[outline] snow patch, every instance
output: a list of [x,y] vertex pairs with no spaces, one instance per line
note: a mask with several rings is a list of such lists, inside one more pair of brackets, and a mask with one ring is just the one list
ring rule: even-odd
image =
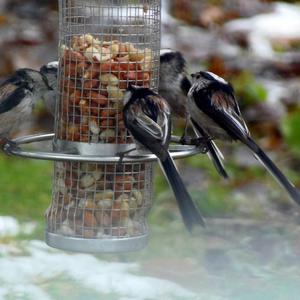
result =
[[227,23],[224,28],[227,33],[241,33],[243,32],[248,35],[248,39],[250,44],[250,48],[256,56],[264,58],[273,58],[275,54],[272,48],[271,41],[275,39],[300,39],[300,7],[295,5],[279,2],[274,4],[274,10],[270,13],[257,15],[251,18],[234,20]]
[[51,286],[51,282],[59,282],[60,278],[68,278],[75,289],[86,288],[98,294],[116,294],[120,296],[120,299],[134,300],[179,299],[198,299],[195,294],[170,281],[160,279],[147,276],[143,276],[132,274],[138,272],[140,268],[138,264],[118,263],[101,261],[91,255],[81,254],[68,254],[64,252],[59,252],[48,247],[43,242],[37,241],[31,241],[24,249],[31,254],[26,256],[6,257],[0,257],[0,270],[5,271],[0,273],[0,282],[2,286],[0,290],[1,295],[9,294],[12,298],[17,299],[17,294],[29,300],[33,299],[46,300],[54,299],[43,289],[44,282]]
[[34,232],[34,231],[36,227],[36,223],[32,222],[28,222],[23,224],[20,224],[15,218],[8,216],[0,216],[0,238],[9,237],[13,237],[23,233],[24,234],[28,235]]
[[18,222],[15,218],[7,216],[1,216],[0,219],[0,238],[12,236],[17,236],[20,232],[20,226]]

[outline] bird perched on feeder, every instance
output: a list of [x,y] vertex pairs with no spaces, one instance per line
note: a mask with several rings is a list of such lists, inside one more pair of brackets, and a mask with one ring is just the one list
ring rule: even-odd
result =
[[38,71],[30,69],[19,69],[1,84],[0,85],[0,141],[1,146],[7,143],[12,143],[9,139],[11,132],[19,127],[23,121],[31,115],[34,104],[41,98],[43,94],[51,89],[45,76],[44,76]]
[[[187,95],[192,85],[187,76],[186,69],[186,62],[181,52],[176,51],[169,49],[162,49],[160,53],[160,80],[158,92],[168,103],[170,105],[173,115],[180,118],[185,118],[188,122]],[[226,179],[229,177],[222,162],[224,158],[221,152],[213,141],[211,140],[205,135],[197,130],[196,132],[204,138],[204,143],[207,148],[207,152],[215,167],[219,174]],[[187,122],[186,125],[184,136],[182,140],[184,144],[187,136]]]
[[184,222],[187,228],[191,231],[195,225],[204,225],[204,222],[192,200],[178,172],[175,164],[168,151],[171,135],[171,113],[170,108],[166,101],[159,95],[149,89],[132,86],[130,86],[126,92],[124,98],[124,122],[126,127],[130,132],[136,141],[137,149],[146,149],[150,151],[158,157],[160,164],[169,183],[173,190]]
[[47,91],[42,95],[43,101],[48,111],[54,116],[55,114],[56,103],[57,83],[58,63],[56,60],[45,65],[40,68],[40,72],[46,77],[49,84],[49,86],[53,89]]
[[283,174],[260,147],[256,143],[251,137],[249,131],[241,114],[235,95],[233,87],[227,81],[213,73],[201,71],[192,75],[193,80],[193,84],[188,94],[188,105],[191,116],[191,120],[197,130],[202,134],[208,135],[214,139],[229,141],[239,141],[246,145],[251,150],[254,155],[285,189],[294,201],[300,204],[300,193],[295,187]]
[[187,78],[186,69],[186,62],[181,52],[168,49],[162,49],[160,52],[160,80],[159,84],[158,93],[167,101],[171,108],[172,114],[178,117],[186,118],[187,114],[187,108],[186,110],[187,100],[187,94],[191,86],[191,81]]

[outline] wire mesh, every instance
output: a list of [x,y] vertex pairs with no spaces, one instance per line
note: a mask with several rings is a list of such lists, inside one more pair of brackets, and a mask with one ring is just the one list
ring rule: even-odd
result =
[[47,212],[48,231],[66,236],[81,238],[104,238],[119,237],[117,238],[145,235],[147,231],[146,215],[151,207],[152,199],[152,164],[148,163],[122,164],[123,165],[113,164],[77,163],[65,162],[58,162],[55,168],[55,181],[53,193],[53,202]]
[[61,1],[60,40],[59,104],[56,125],[56,132],[59,139],[77,142],[106,143],[116,143],[121,144],[132,143],[132,139],[124,127],[122,116],[123,100],[123,94],[130,83],[135,85],[149,87],[156,89],[158,85],[160,37],[160,8],[159,1],[126,1],[122,0],[108,1],[82,1],[78,0],[70,1]]
[[[129,145],[133,143],[132,138],[125,128],[122,114],[124,92],[130,84],[147,87],[157,90],[159,77],[160,23],[161,0],[145,0],[135,1],[115,0],[111,1],[101,0],[59,0],[60,8],[60,25],[58,95],[55,126],[55,139],[64,141],[70,146],[80,143],[100,145],[100,152],[93,154],[101,156],[101,147],[109,145]],[[60,162],[55,164],[53,195],[53,201],[46,214],[48,232],[66,237],[84,239],[121,239],[146,235],[148,231],[146,217],[152,202],[153,181],[152,176],[153,168],[152,163],[97,164],[93,163]]]

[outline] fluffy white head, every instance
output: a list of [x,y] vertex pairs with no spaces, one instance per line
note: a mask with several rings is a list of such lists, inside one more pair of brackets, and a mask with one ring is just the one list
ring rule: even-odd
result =
[[48,69],[49,68],[54,68],[55,69],[56,68],[57,70],[58,66],[58,61],[54,61],[47,64]]
[[205,73],[208,73],[210,75],[216,80],[224,84],[228,84],[228,82],[223,79],[223,78],[219,76],[214,73],[208,71]]
[[165,49],[161,49],[160,52],[160,56],[162,56],[166,54],[174,52],[175,51],[169,48],[163,48]]

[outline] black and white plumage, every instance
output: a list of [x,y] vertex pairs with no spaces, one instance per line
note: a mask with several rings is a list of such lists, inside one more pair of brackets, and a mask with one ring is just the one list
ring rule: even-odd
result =
[[[172,115],[183,118],[189,118],[189,113],[187,107],[187,95],[192,85],[186,73],[186,62],[181,52],[168,49],[162,49],[160,53],[160,75],[159,94],[167,101],[170,106],[172,111]],[[202,131],[197,130],[196,132],[207,139],[206,144],[209,158],[210,158],[219,174],[226,179],[229,177],[222,162],[224,158],[221,152],[213,141],[208,139],[209,137]]]
[[295,187],[283,174],[260,147],[256,143],[251,137],[249,131],[241,114],[232,86],[222,78],[211,72],[199,72],[192,75],[194,83],[188,94],[188,104],[192,121],[196,129],[200,130],[199,128],[214,139],[234,141],[240,141],[248,147],[252,151],[254,155],[275,178],[289,194],[294,201],[300,204],[300,193]]
[[173,190],[184,222],[187,228],[191,231],[195,225],[204,225],[204,222],[192,200],[178,172],[175,164],[168,151],[171,135],[171,114],[169,105],[161,96],[146,88],[141,88],[130,86],[124,96],[124,120],[126,128],[130,131],[136,142],[138,148],[142,147],[150,151],[158,157],[160,164],[169,183]]
[[191,87],[191,83],[187,76],[186,71],[186,62],[183,56],[179,51],[175,51],[170,49],[162,49],[160,52],[160,79],[158,93],[167,101],[171,108],[172,114],[173,115],[184,118],[187,116],[187,93]]
[[[186,62],[181,52],[168,49],[162,49],[160,52],[160,80],[158,92],[168,103],[171,108],[172,116],[183,118],[188,118],[187,103],[187,94],[192,85],[187,75],[186,68]],[[48,80],[49,84],[53,89],[53,91],[49,91],[42,96],[46,107],[53,116],[55,115],[57,85],[58,63],[56,60],[41,67],[40,71]],[[206,145],[208,150],[208,155],[220,175],[226,179],[229,177],[222,162],[224,158],[221,152],[212,140],[207,139]],[[204,138],[209,138],[203,134],[201,134]]]
[[34,105],[42,96],[47,91],[52,89],[48,84],[47,79],[38,71],[30,69],[19,69],[0,85],[0,138],[4,141],[10,137],[11,132],[17,129],[23,121],[30,117]]
[[52,90],[48,90],[42,97],[45,105],[47,109],[53,116],[55,115],[57,91],[57,86],[58,66],[58,61],[54,61],[45,65],[40,68],[40,72],[46,77],[50,87],[52,88]]

